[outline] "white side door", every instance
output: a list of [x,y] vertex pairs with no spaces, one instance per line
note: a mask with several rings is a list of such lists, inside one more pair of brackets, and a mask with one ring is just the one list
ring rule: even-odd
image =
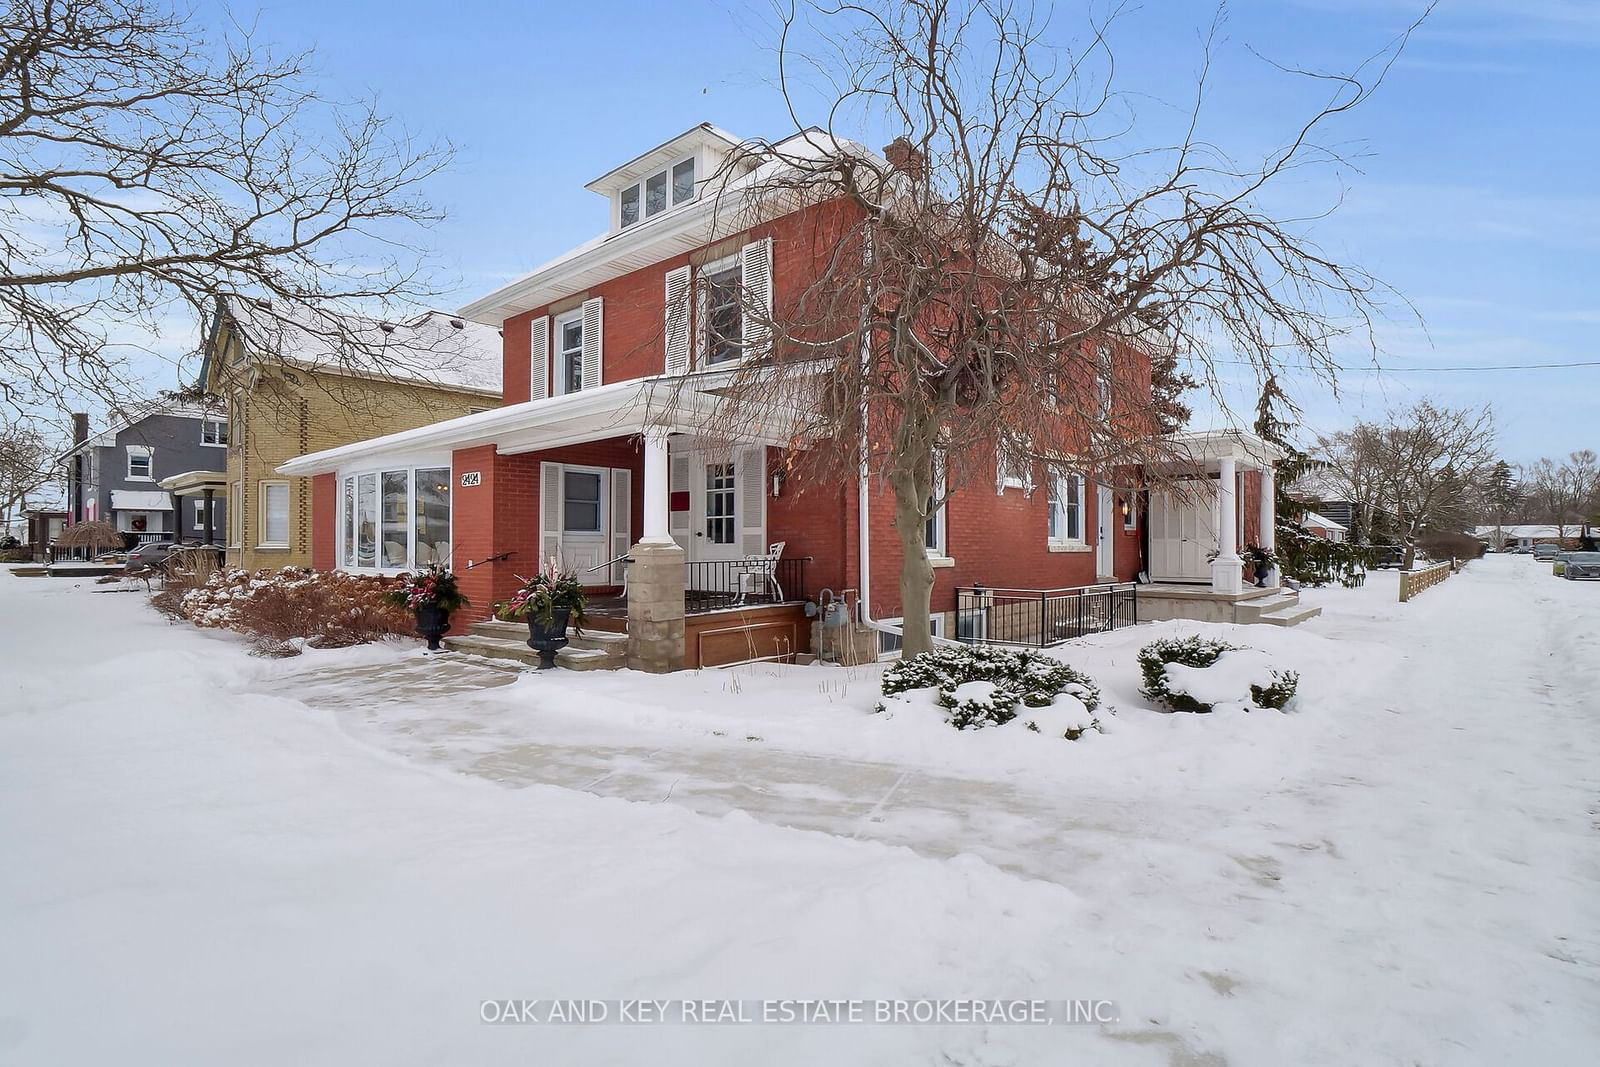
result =
[[1097,577],[1114,575],[1114,544],[1113,535],[1114,495],[1112,489],[1104,485],[1097,485],[1096,510],[1097,533],[1096,546],[1096,567]]
[[1210,580],[1210,567],[1207,555],[1216,549],[1218,492],[1216,482],[1193,482],[1186,499],[1170,492],[1152,492],[1150,498],[1149,534],[1151,579],[1155,581],[1194,582]]
[[738,450],[723,452],[704,452],[694,455],[692,469],[694,482],[689,559],[696,561],[719,561],[740,559],[744,556],[740,541],[739,465],[743,457]]

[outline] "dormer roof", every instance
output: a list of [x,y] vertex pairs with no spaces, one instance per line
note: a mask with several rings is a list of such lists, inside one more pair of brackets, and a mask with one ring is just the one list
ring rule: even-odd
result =
[[601,195],[610,196],[665,166],[707,147],[726,153],[742,143],[738,137],[709,123],[701,123],[670,139],[604,174],[587,184],[584,188]]

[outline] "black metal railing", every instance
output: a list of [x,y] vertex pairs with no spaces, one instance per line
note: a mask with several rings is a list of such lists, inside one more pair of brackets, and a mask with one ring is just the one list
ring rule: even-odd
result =
[[767,604],[805,599],[805,567],[811,557],[782,557],[776,560],[760,556],[729,560],[689,562],[685,564],[685,611],[692,613],[757,604]]
[[99,556],[114,550],[101,546],[51,544],[48,549],[48,560],[53,563],[66,562],[91,562]]
[[1000,589],[978,586],[957,588],[956,637],[964,642],[1046,647],[1089,634],[1107,632],[1137,624],[1137,586],[1131,582],[1117,584],[1045,590]]

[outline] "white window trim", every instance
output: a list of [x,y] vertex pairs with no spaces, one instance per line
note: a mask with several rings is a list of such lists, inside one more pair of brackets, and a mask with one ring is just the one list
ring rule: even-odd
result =
[[[945,613],[934,611],[929,615],[930,636],[936,639],[943,639],[945,635]],[[878,658],[881,661],[900,659],[901,649],[884,650],[882,646],[883,638],[890,635],[883,631],[878,631],[879,649]],[[899,627],[903,644],[903,617],[879,620],[884,625]]]
[[228,441],[206,441],[208,425],[216,425],[222,427],[222,435],[226,435],[229,424],[227,418],[217,417],[203,417],[200,421],[200,444],[205,447],[214,447],[226,449],[230,446]]
[[1077,484],[1078,533],[1076,537],[1065,533],[1060,536],[1052,537],[1047,534],[1047,546],[1050,551],[1088,551],[1090,547],[1086,535],[1086,480],[1080,472],[1065,475],[1051,473],[1047,506],[1052,512],[1059,505],[1061,509],[1061,524],[1063,528],[1071,527],[1068,521],[1069,512],[1064,491],[1066,481],[1072,478]]
[[[614,229],[619,232],[666,216],[678,209],[693,203],[698,199],[701,177],[700,173],[701,165],[698,154],[692,153],[672,160],[662,167],[653,168],[632,182],[618,189],[613,197]],[[667,202],[665,208],[653,215],[646,215],[646,188],[648,180],[665,172],[667,187]],[[672,171],[685,162],[691,163],[694,170],[694,179],[689,197],[681,201],[674,201]],[[624,225],[622,221],[622,201],[625,194],[631,190],[637,190],[639,215],[635,221]]]
[[[696,275],[698,298],[697,346],[698,352],[696,366],[704,370],[735,367],[743,362],[747,354],[743,344],[744,338],[744,302],[742,296],[744,281],[742,249],[722,258],[698,267]],[[734,267],[739,268],[741,350],[737,355],[714,363],[710,361],[711,343],[711,328],[707,281],[709,275],[724,271]]]
[[243,481],[230,483],[227,514],[229,528],[226,535],[229,549],[238,550],[242,547],[243,535]]
[[[275,479],[258,481],[258,536],[257,549],[278,550],[286,550],[291,547],[289,537],[293,500],[291,484],[288,480]],[[269,494],[267,489],[274,486],[284,486],[285,507],[284,512],[285,539],[281,542],[265,540],[267,526]]]
[[[948,501],[945,497],[947,488],[945,474],[940,461],[936,460],[932,495],[940,500],[931,517],[935,524],[936,533],[934,545],[924,545],[931,566],[937,569],[955,566],[955,560],[950,555],[948,520]],[[924,539],[926,542],[926,525],[924,525]]]
[[[154,482],[153,447],[140,445],[127,445],[126,450],[126,479],[132,481]],[[133,460],[135,456],[142,456],[146,459],[148,474],[138,475],[133,472]]]
[[[203,531],[205,526],[205,513],[207,501],[203,498],[193,498],[192,502],[193,506],[193,528],[198,531]],[[213,498],[213,508],[215,503]]]
[[[374,467],[343,469],[336,473],[336,496],[337,502],[334,553],[335,567],[344,573],[393,575],[416,571],[417,531],[417,475],[422,470],[444,470],[448,472],[446,482],[450,490],[450,514],[446,538],[453,551],[455,547],[454,521],[456,516],[458,481],[451,457],[430,459],[420,456],[390,462]],[[383,564],[382,531],[382,474],[402,472],[407,474],[406,560],[401,566]],[[345,525],[349,518],[349,504],[359,503],[359,480],[369,475],[376,477],[378,514],[378,542],[374,548],[374,566],[359,565],[354,555],[356,547],[345,543]],[[356,501],[346,500],[345,485],[347,479],[357,480]],[[454,560],[449,563],[454,570]]]
[[580,330],[580,343],[577,352],[580,368],[583,356],[583,308],[580,306],[551,319],[551,340],[550,344],[551,358],[554,362],[554,375],[555,395],[564,395],[578,390],[571,390],[567,375],[566,351],[562,346],[561,340],[564,326],[574,321],[578,323]]

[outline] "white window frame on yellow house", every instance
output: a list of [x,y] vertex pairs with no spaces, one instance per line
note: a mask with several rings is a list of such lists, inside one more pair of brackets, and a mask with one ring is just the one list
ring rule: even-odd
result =
[[[256,549],[281,550],[290,548],[292,501],[293,496],[291,482],[282,478],[258,481],[258,524]],[[269,539],[271,520],[271,500],[275,490],[281,490],[283,504],[282,515],[283,537],[280,541]]]

